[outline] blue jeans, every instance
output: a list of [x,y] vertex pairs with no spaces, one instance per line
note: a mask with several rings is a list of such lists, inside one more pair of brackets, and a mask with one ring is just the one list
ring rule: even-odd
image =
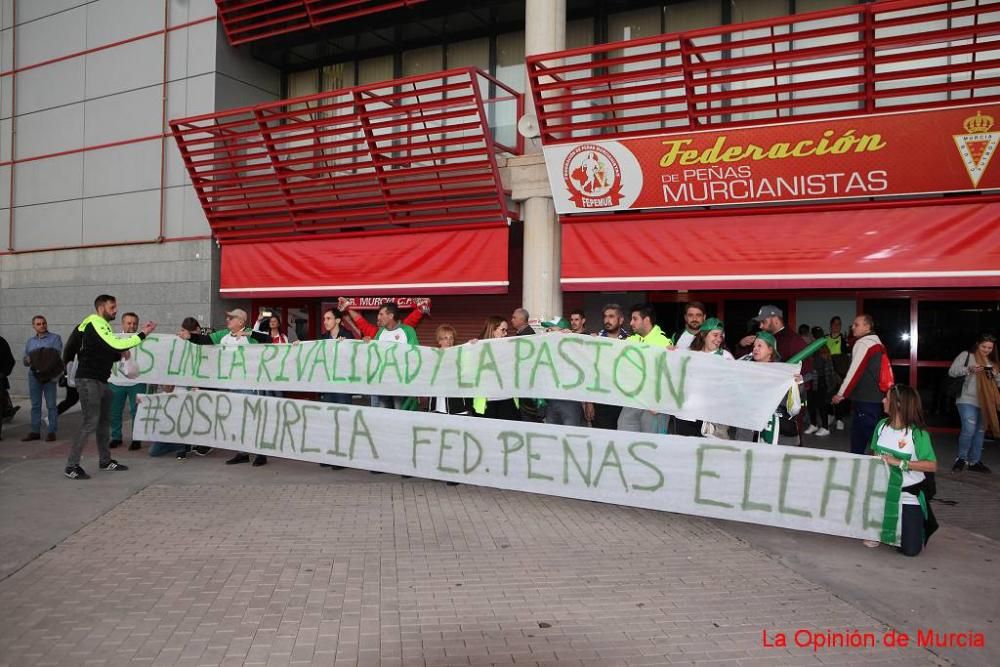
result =
[[863,455],[869,446],[877,424],[883,415],[883,408],[881,403],[857,401],[853,400],[853,417],[851,427],[851,453]]
[[985,433],[985,425],[980,408],[971,404],[956,403],[961,421],[961,429],[958,442],[958,458],[965,460],[970,464],[980,463]]
[[58,414],[56,397],[57,389],[57,381],[54,380],[43,384],[39,383],[33,372],[29,370],[28,374],[29,382],[29,392],[31,403],[31,433],[40,433],[42,400],[43,396],[47,407],[48,433],[56,433],[58,429]]

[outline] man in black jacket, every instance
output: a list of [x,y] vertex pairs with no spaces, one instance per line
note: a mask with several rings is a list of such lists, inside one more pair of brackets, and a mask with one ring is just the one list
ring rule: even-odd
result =
[[155,322],[147,322],[139,333],[126,338],[116,337],[108,323],[116,318],[117,304],[115,297],[103,293],[95,301],[95,313],[87,317],[76,329],[83,335],[78,357],[76,380],[83,416],[83,423],[72,444],[64,474],[71,479],[89,479],[88,475],[79,464],[83,447],[91,434],[96,434],[97,446],[99,454],[99,468],[103,471],[122,471],[128,468],[111,458],[109,445],[112,395],[108,383],[113,365],[121,359],[123,351],[138,346],[147,335],[156,329]]
[[2,423],[13,418],[19,408],[13,406],[9,393],[9,382],[8,377],[12,371],[15,365],[15,361],[8,343],[3,337],[0,337],[0,437],[2,437]]

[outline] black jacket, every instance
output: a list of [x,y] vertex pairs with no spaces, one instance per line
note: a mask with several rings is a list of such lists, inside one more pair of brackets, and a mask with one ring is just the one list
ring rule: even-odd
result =
[[112,366],[122,358],[122,352],[136,346],[145,338],[145,334],[140,332],[130,339],[119,339],[115,337],[107,322],[102,323],[98,321],[97,316],[86,318],[82,324],[82,342],[78,355],[78,364],[76,374],[76,379],[90,379],[107,382],[111,374]]

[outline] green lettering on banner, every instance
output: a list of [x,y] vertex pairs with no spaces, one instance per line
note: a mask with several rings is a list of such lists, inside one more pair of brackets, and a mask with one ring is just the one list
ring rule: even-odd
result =
[[372,459],[378,460],[379,456],[373,439],[361,411],[356,411],[354,417],[351,441],[349,448],[349,457],[352,462],[355,458],[355,450],[358,439],[362,437],[366,440],[371,451]]
[[552,379],[554,387],[558,389],[560,386],[558,375],[556,371],[550,349],[547,341],[542,340],[535,356],[535,361],[532,367],[529,387],[534,388],[536,384],[536,375],[540,367],[544,366],[548,368],[550,376]]
[[309,411],[313,411],[319,413],[323,411],[322,407],[317,405],[304,405],[301,410],[303,425],[302,430],[303,436],[300,450],[303,454],[308,453],[320,453],[321,449],[318,447],[308,447],[309,438],[308,437],[309,430],[308,423],[308,415]]
[[177,421],[177,435],[184,438],[190,435],[193,426],[194,414],[193,395],[187,392],[182,400],[180,408],[178,412]]
[[[147,346],[141,345],[136,348],[136,362],[139,367],[139,374],[141,376],[153,370],[156,364],[156,357]],[[152,336],[145,340],[158,341],[158,337]]]
[[367,384],[371,385],[375,379],[382,362],[382,356],[378,344],[373,341],[366,344],[366,380]]
[[437,469],[440,472],[456,474],[460,471],[456,468],[448,467],[444,466],[444,458],[446,451],[451,451],[454,447],[446,442],[448,435],[459,435],[463,432],[457,429],[442,429],[440,432],[440,442]]
[[213,405],[212,397],[209,393],[203,392],[195,392],[196,396],[194,403],[197,415],[203,419],[205,423],[205,428],[198,430],[193,430],[193,435],[206,435],[212,432],[213,428],[212,418],[202,403],[207,403],[209,408]]
[[232,404],[228,396],[222,393],[214,392],[215,400],[214,425],[213,438],[225,442],[228,438],[226,430],[226,421],[230,416],[232,412]]
[[[509,456],[513,453],[520,450],[524,447],[524,439],[519,433],[512,431],[503,431],[496,436],[502,441],[503,469],[503,475],[508,477],[509,469]],[[510,440],[516,440],[516,446],[511,444]]]
[[833,491],[842,491],[847,493],[847,504],[845,512],[845,524],[850,525],[854,505],[856,488],[860,472],[861,459],[856,459],[851,462],[851,480],[849,485],[836,484],[833,480],[838,461],[837,457],[830,457],[828,461],[826,478],[822,495],[820,517],[825,519],[827,512],[828,502]]
[[593,367],[594,371],[593,383],[587,387],[588,390],[599,393],[610,394],[611,390],[601,386],[601,354],[603,349],[615,346],[610,341],[599,338],[595,338],[585,341],[585,344],[594,348],[595,352]]
[[415,345],[410,345],[407,349],[404,355],[404,382],[408,385],[412,383],[419,375],[422,368],[423,359],[421,348]]
[[621,461],[616,449],[613,441],[608,441],[603,458],[594,478],[594,487],[599,487],[601,477],[605,468],[610,467],[616,469],[624,491],[627,493],[629,489],[623,470]]
[[348,382],[360,382],[361,378],[357,370],[357,357],[363,345],[355,343],[350,346],[351,350],[350,371],[348,378]]
[[[530,359],[534,356],[535,347],[533,342],[527,336],[514,338],[515,357],[514,364],[514,389],[521,389],[521,363]],[[522,354],[523,348],[527,348],[527,354]]]
[[[342,344],[342,339],[334,340],[323,340],[319,346],[323,355],[324,363],[324,368],[328,381],[334,383],[338,383],[348,381],[345,377],[338,375],[338,371]],[[331,345],[333,348],[332,360],[327,351]]]
[[181,369],[174,366],[174,358],[177,351],[178,343],[183,345],[184,341],[176,337],[171,343],[168,355],[166,373],[169,376],[176,376],[181,373]]
[[[293,346],[297,348],[296,365],[296,378],[298,382],[307,381],[312,381],[315,369],[315,365],[314,361],[318,355],[320,350],[325,347],[322,343],[302,343]],[[307,369],[311,370],[307,379],[306,375]],[[324,377],[329,381],[329,376]],[[325,358],[324,360],[324,370],[325,368]]]
[[[465,432],[463,435],[463,473],[467,475],[475,470],[479,466],[482,461],[483,455],[483,447],[479,440],[471,433]],[[477,451],[477,456],[475,461],[471,466],[469,463],[469,449],[470,443],[475,444]]]
[[302,421],[302,415],[296,403],[292,401],[284,401],[280,406],[281,421],[282,425],[281,434],[278,447],[281,451],[285,450],[286,435],[290,442],[289,449],[294,452],[297,451],[295,435],[291,428]]
[[417,458],[418,446],[432,444],[431,439],[422,437],[422,433],[432,433],[437,431],[437,428],[413,426],[411,430],[412,438],[411,436],[412,465],[415,470],[418,466]]
[[500,373],[492,350],[492,346],[488,345],[482,345],[480,351],[476,376],[475,387],[482,387],[482,377],[485,371],[491,371],[499,388],[503,388],[503,381]]
[[880,458],[873,457],[868,462],[868,470],[866,486],[866,490],[863,503],[863,525],[865,529],[874,528],[882,528],[884,517],[881,515],[872,519],[870,516],[870,511],[872,500],[876,498],[886,499],[887,495],[886,491],[879,492],[875,490],[875,482],[878,471],[882,469],[885,464]]
[[560,357],[565,364],[573,368],[577,372],[576,380],[569,382],[563,381],[560,386],[564,389],[573,389],[583,384],[585,378],[585,374],[583,370],[576,362],[571,355],[566,352],[565,346],[569,344],[582,344],[583,339],[574,337],[561,338],[557,346],[557,351]]
[[437,377],[445,356],[445,350],[440,348],[430,348],[436,355],[435,363],[430,380],[430,384],[433,385],[436,383]]
[[677,408],[683,408],[686,397],[685,392],[687,367],[691,358],[687,356],[682,356],[680,362],[679,382],[675,384],[673,373],[670,368],[669,360],[676,357],[669,351],[664,350],[657,356],[656,365],[656,373],[655,396],[656,403],[660,404],[663,398],[663,381],[666,380],[668,390]]
[[535,473],[532,468],[532,461],[541,461],[541,455],[537,453],[533,450],[533,440],[547,440],[558,441],[558,437],[548,435],[528,432],[526,436],[527,468],[527,475],[528,479],[534,479],[552,481],[553,477],[539,473]]
[[290,354],[298,346],[288,345],[287,344],[283,346],[275,346],[278,347],[283,347],[283,352],[282,357],[275,380],[278,381],[289,381],[290,379],[286,372],[286,367]]
[[212,348],[208,346],[195,345],[194,347],[196,351],[194,363],[194,370],[193,375],[200,379],[210,379],[210,376],[206,374],[202,374],[202,369],[203,365],[207,367],[209,364],[204,362],[208,361],[209,352]]
[[169,422],[170,425],[167,431],[161,431],[161,435],[166,436],[174,435],[177,426],[176,422],[170,413],[170,403],[174,401],[177,397],[177,394],[169,394],[163,404],[164,414]]
[[464,380],[463,377],[463,359],[465,348],[465,346],[460,346],[456,348],[456,377],[458,386],[464,388],[471,388],[475,386],[473,382]]
[[224,373],[223,363],[227,358],[227,350],[221,346],[216,357],[216,378],[221,380],[232,379]]
[[[563,484],[569,484],[569,464],[571,461],[588,489],[592,484],[593,454],[593,446],[592,442],[588,436],[572,434],[563,437],[562,441],[563,449]],[[587,450],[587,461],[586,470],[582,467],[569,442],[570,438],[580,438],[585,441]]]
[[744,481],[744,486],[743,497],[741,507],[742,511],[756,511],[773,512],[773,507],[769,504],[750,501],[753,469],[753,449],[747,448],[745,452]]
[[274,381],[267,366],[268,363],[276,358],[279,352],[278,347],[271,345],[265,345],[259,361],[258,370],[256,377],[256,382],[260,383],[266,373],[267,382]]
[[243,417],[241,425],[241,429],[240,442],[246,444],[247,440],[247,432],[248,418],[252,418],[253,430],[255,436],[257,429],[257,422],[259,418],[261,408],[259,399],[256,399],[249,396],[244,396],[243,401]]
[[334,425],[334,439],[333,448],[326,451],[327,454],[341,457],[346,457],[348,454],[341,449],[342,436],[341,419],[340,421],[341,414],[351,411],[349,407],[342,405],[331,405],[326,407],[326,413],[333,413]]
[[[613,381],[615,386],[622,395],[632,398],[639,394],[645,385],[646,377],[646,368],[645,357],[642,350],[637,346],[624,346],[616,357],[613,366]],[[640,379],[636,386],[630,390],[625,388],[622,384],[619,377],[619,372],[620,366],[623,360],[629,362],[640,374]]]
[[655,452],[658,448],[656,444],[652,442],[639,441],[630,443],[628,447],[628,453],[635,461],[653,471],[657,476],[657,480],[655,484],[646,485],[632,484],[631,488],[634,490],[652,492],[664,487],[665,479],[663,473],[656,465],[638,455],[635,450],[640,447],[646,447],[650,448]]
[[246,362],[244,346],[236,346],[233,355],[233,359],[230,371],[230,377],[235,378],[234,370],[238,367],[242,369],[242,379],[246,380],[248,371]]
[[[259,401],[261,414],[263,418],[257,424],[255,447],[262,449],[276,450],[279,436],[279,426],[277,416],[272,422],[271,415],[271,403],[265,399]],[[268,435],[268,427],[274,425],[269,436]]]
[[395,384],[403,384],[403,379],[396,353],[400,346],[396,345],[389,345],[384,353],[378,376],[378,382],[383,383],[386,372],[390,368],[394,369],[395,377]]
[[819,456],[790,454],[786,454],[783,458],[782,464],[778,508],[779,513],[800,516],[809,518],[813,517],[812,512],[796,508],[791,507],[786,504],[786,498],[791,465],[794,460],[822,462],[823,458]]
[[715,471],[705,469],[704,464],[705,453],[708,451],[718,451],[737,452],[741,451],[736,447],[721,445],[699,445],[696,455],[697,462],[695,474],[696,478],[694,503],[699,504],[729,508],[733,508],[732,504],[702,497],[701,488],[701,478],[706,477],[720,479],[719,473]]

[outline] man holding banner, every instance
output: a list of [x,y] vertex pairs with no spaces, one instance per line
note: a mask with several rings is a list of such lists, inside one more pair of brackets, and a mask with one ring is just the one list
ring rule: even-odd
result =
[[[650,304],[638,304],[631,307],[630,312],[630,322],[633,333],[626,341],[630,343],[648,345],[659,348],[668,348],[672,346],[672,342],[656,323],[656,315],[654,307]],[[618,426],[618,431],[629,431],[645,433],[667,433],[667,415],[648,410],[624,407],[619,415]]]

